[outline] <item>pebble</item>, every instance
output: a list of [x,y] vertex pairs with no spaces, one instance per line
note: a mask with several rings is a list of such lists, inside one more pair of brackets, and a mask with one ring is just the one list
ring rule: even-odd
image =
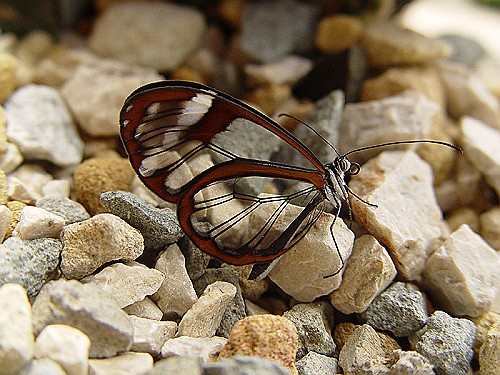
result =
[[489,126],[485,123],[477,119],[470,117],[463,117],[460,122],[460,128],[462,133],[464,150],[467,158],[475,168],[484,174],[488,182],[495,190],[500,195],[500,154],[498,151],[498,144],[500,144],[500,129],[495,129]]
[[480,232],[480,227],[479,216],[476,211],[470,208],[460,208],[452,212],[446,217],[446,221],[451,232],[457,230],[461,225],[466,224],[475,232],[478,233]]
[[7,177],[7,194],[11,200],[18,200],[27,203],[31,203],[43,197],[43,189],[53,178],[42,166],[34,164],[24,164],[18,168]]
[[397,337],[406,337],[423,327],[428,318],[424,298],[420,291],[410,284],[406,284],[402,282],[396,282],[389,287],[373,300],[373,301],[361,315],[362,319],[371,326],[376,329],[392,332]]
[[184,315],[193,305],[198,299],[191,280],[188,275],[185,266],[184,257],[176,244],[173,244],[160,254],[155,265],[156,269],[165,275],[165,279],[156,293],[152,295],[152,299],[158,306],[167,318],[176,318]]
[[153,369],[153,358],[150,354],[146,353],[125,352],[113,357],[98,359],[89,359],[89,375],[99,375],[122,374],[147,374]]
[[70,113],[57,89],[47,86],[30,84],[22,87],[15,91],[4,104],[8,122],[7,133],[7,138],[18,146],[25,159],[35,160],[47,160],[59,166],[77,165],[82,161],[84,144],[80,138]]
[[112,213],[120,217],[132,226],[140,231],[144,239],[144,246],[146,251],[157,250],[162,250],[168,245],[177,241],[183,234],[177,220],[176,214],[170,208],[159,209],[143,202],[132,193],[121,191],[109,191],[101,194],[100,199],[101,203]]
[[6,284],[0,287],[0,366],[3,375],[14,375],[31,360],[34,354],[34,345],[33,328],[30,304],[26,292],[23,287],[17,284]]
[[[332,292],[329,296],[329,300],[336,309],[346,314],[359,313],[365,311],[374,298],[388,286],[396,276],[397,272],[395,267],[388,253],[373,236],[368,235],[364,235],[355,239],[353,250],[350,257],[348,258],[342,278],[342,283],[339,288]],[[363,274],[363,278],[358,276]]]
[[480,233],[482,238],[493,248],[497,251],[500,251],[500,207],[495,207],[481,214],[479,218],[480,222]]
[[65,224],[71,224],[85,220],[90,218],[89,214],[81,204],[75,201],[68,198],[62,197],[45,197],[36,201],[36,206],[63,218],[64,218]]
[[66,371],[56,362],[52,360],[47,358],[37,359],[31,361],[27,366],[23,367],[21,371],[17,374],[22,375],[67,375]]
[[89,357],[100,358],[113,356],[120,352],[128,350],[132,344],[133,328],[126,315],[107,294],[101,291],[98,287],[72,280],[57,279],[59,280],[46,282],[32,306],[33,316],[33,325],[36,336],[47,326],[55,324],[65,324],[78,329],[87,335],[90,341]]
[[433,241],[443,236],[445,231],[443,224],[442,213],[435,198],[430,167],[424,162],[412,151],[384,151],[375,158],[364,164],[359,174],[353,177],[349,184],[350,188],[363,199],[379,207],[371,207],[356,198],[351,199],[352,210],[357,221],[384,245],[389,252],[401,277],[409,281],[418,279],[423,269]]
[[26,204],[22,202],[13,200],[15,201],[11,201],[7,202],[7,207],[11,212],[12,216],[12,220],[10,225],[5,236],[5,237],[9,237],[12,233],[19,220],[20,213],[22,209],[26,206]]
[[[423,281],[435,304],[453,315],[477,317],[488,311],[500,289],[500,279],[498,275],[498,270],[500,266],[500,257],[481,237],[472,231],[468,225],[464,224],[451,234],[444,242],[428,259],[423,275]],[[450,280],[457,280],[451,284]]]
[[205,375],[200,359],[196,357],[190,357],[179,356],[177,357],[169,357],[155,362],[153,370],[150,373],[150,375]]
[[203,367],[204,374],[207,375],[239,374],[244,375],[290,375],[291,371],[286,368],[277,361],[265,358],[260,358],[252,356],[237,356],[233,358],[226,358],[216,362],[205,364]]
[[18,63],[18,61],[16,57],[8,53],[0,52],[0,103],[3,103],[11,94],[17,86],[17,82],[16,78],[15,73]]
[[159,271],[154,269],[150,269],[139,263],[130,262],[129,264],[117,263],[111,264],[96,274],[87,276],[80,282],[93,284],[113,297],[119,307],[123,308],[141,300],[157,291],[166,277]]
[[[354,234],[341,219],[336,220],[333,231],[338,248],[338,252],[330,231],[330,226],[335,217],[331,214],[323,213],[305,236],[291,249],[282,256],[269,274],[270,279],[280,287],[286,293],[300,302],[310,302],[321,296],[327,295],[340,286],[342,275],[342,262],[339,258],[339,253],[344,261],[349,257],[354,241]],[[289,205],[287,209],[298,211],[299,207]],[[279,225],[274,225],[271,230],[280,230]],[[340,270],[335,276],[324,278],[335,273]],[[257,223],[252,225],[261,225]]]
[[421,330],[417,332],[418,341],[415,346],[417,352],[418,352],[428,359],[431,364],[435,366],[435,372],[439,375],[455,375],[468,374],[470,370],[470,365],[473,355],[473,345],[476,332],[475,326],[470,320],[464,319],[454,318],[442,311],[437,310],[431,315],[426,324]]
[[202,338],[208,338],[214,336],[221,322],[224,313],[227,307],[236,295],[236,287],[230,283],[222,281],[217,281],[207,286],[203,293],[198,300],[193,305],[183,316],[179,324],[178,335]]
[[382,68],[392,66],[425,64],[445,58],[451,55],[452,47],[442,41],[430,39],[413,31],[400,27],[394,22],[387,21],[385,22],[375,22],[364,30],[364,34],[361,41],[371,67],[374,68]]
[[335,14],[322,18],[317,28],[315,38],[315,46],[324,53],[332,54],[339,53],[356,45],[361,37],[363,28],[362,21],[358,18],[353,16],[341,14]]
[[72,224],[66,225],[61,234],[61,240],[63,244],[63,249],[61,255],[61,270],[66,278],[81,278],[90,274],[105,263],[115,260],[134,260],[142,254],[144,249],[143,239],[139,232],[117,216],[110,214],[98,214],[84,221]]
[[249,3],[243,10],[241,17],[241,49],[255,59],[265,63],[274,62],[295,51],[312,49],[318,14],[318,9],[312,5],[293,0],[278,0],[271,3]]
[[500,106],[497,99],[482,83],[475,75],[461,65],[448,63],[442,63],[438,65],[439,72],[445,89],[445,94],[447,98],[447,112],[454,118],[459,119],[463,116],[468,116],[473,117],[495,128],[500,129]]
[[13,216],[11,211],[8,207],[4,205],[0,205],[0,240],[2,243],[12,222]]
[[8,283],[15,283],[19,284],[25,288],[30,298],[36,296],[42,287],[47,281],[58,266],[62,247],[61,243],[58,239],[46,238],[36,239],[28,241],[24,241],[17,237],[12,237],[5,240],[0,246],[0,285]]
[[408,351],[396,350],[393,352],[394,358],[394,363],[390,368],[388,375],[435,375],[434,366],[423,356],[417,352],[413,351]]
[[[120,132],[117,123],[117,116],[123,103],[124,98],[134,89],[146,83],[159,80],[164,78],[152,70],[128,66],[118,62],[104,60],[95,62],[91,64],[81,64],[64,83],[60,90],[62,95],[67,103],[80,127],[88,134],[95,137],[104,136],[116,136]],[[119,39],[124,41],[128,40],[122,35]],[[111,45],[119,45],[116,39]],[[130,25],[121,30],[130,30]],[[128,56],[139,56],[136,52]]]
[[225,268],[211,269],[207,269],[202,276],[193,281],[193,285],[196,291],[197,295],[201,295],[207,287],[209,285],[217,281],[222,281],[230,283],[237,289],[235,295],[224,311],[222,317],[220,324],[215,333],[217,336],[228,337],[235,323],[246,316],[245,309],[245,304],[240,286],[240,280],[236,272],[237,267],[223,267]]
[[[439,107],[423,94],[413,91],[408,91],[383,99],[357,103],[350,103],[345,106],[341,126],[340,152],[344,153],[362,147],[374,145],[390,141],[418,139],[425,139],[431,131],[436,116],[439,112]],[[384,149],[375,149],[351,156],[357,161],[365,161],[377,154]],[[404,148],[415,148],[415,145],[405,145]]]
[[81,203],[87,210],[91,214],[107,212],[107,209],[100,203],[100,196],[103,192],[119,190],[128,190],[134,174],[134,172],[128,160],[114,156],[109,157],[99,157],[87,159],[74,170],[74,188],[77,201]]
[[162,358],[175,356],[184,357],[194,357],[198,358],[203,362],[213,361],[218,358],[219,353],[226,343],[228,339],[216,336],[209,338],[198,338],[185,336],[181,336],[166,341],[162,348],[161,355]]
[[24,160],[24,159],[17,145],[8,141],[5,145],[6,149],[0,156],[0,169],[7,173],[12,172],[20,166]]
[[26,206],[21,211],[19,220],[13,232],[12,236],[17,236],[23,240],[31,240],[41,238],[59,238],[61,232],[65,224],[65,220],[62,217],[49,212],[41,208],[32,206]]
[[150,298],[146,297],[142,300],[134,303],[128,306],[126,306],[122,309],[128,314],[143,318],[155,320],[161,320],[163,316],[163,312],[159,308]]
[[314,352],[315,351],[311,351],[299,360],[295,362],[296,367],[299,375],[325,375],[336,374],[338,371],[338,360],[334,358]]
[[47,358],[52,360],[59,364],[68,375],[86,375],[88,368],[88,357],[90,344],[90,340],[84,333],[77,329],[63,324],[47,325],[38,335],[35,342],[35,357],[38,359]]
[[484,314],[477,318],[473,318],[471,319],[474,323],[477,329],[474,344],[474,351],[477,359],[479,354],[481,346],[483,345],[487,338],[488,332],[490,328],[491,328],[493,324],[500,323],[500,314],[491,311]]
[[169,339],[173,338],[177,331],[177,324],[172,321],[160,321],[133,316],[129,316],[129,320],[133,327],[134,334],[132,344],[130,350],[136,352],[145,352],[155,356],[159,354],[164,343]]
[[307,74],[312,68],[313,64],[310,59],[296,55],[287,55],[278,61],[266,64],[248,64],[244,66],[244,71],[251,83],[258,85],[280,85],[287,84],[291,85],[295,83]]
[[283,365],[291,371],[296,371],[294,364],[298,346],[298,339],[297,330],[295,326],[291,321],[284,317],[269,314],[267,315],[259,315],[247,317],[239,321],[234,327],[225,346],[221,350],[218,358],[223,358],[232,357],[240,355],[248,355],[277,360]]
[[497,375],[500,367],[500,323],[495,323],[489,329],[484,343],[481,347],[479,354],[479,367],[482,375]]
[[[148,66],[160,71],[167,71],[177,68],[199,45],[206,31],[206,22],[203,15],[193,7],[188,7],[175,4],[174,3],[120,3],[106,9],[96,20],[89,42],[90,47],[100,55],[107,56],[135,65]],[[142,17],[137,17],[138,13]]]
[[332,337],[331,333],[333,325],[334,314],[333,307],[324,301],[306,304],[297,304],[283,314],[289,320],[296,326],[299,338],[296,359],[299,360],[309,353],[313,352],[319,354],[332,357],[335,352],[336,346]]

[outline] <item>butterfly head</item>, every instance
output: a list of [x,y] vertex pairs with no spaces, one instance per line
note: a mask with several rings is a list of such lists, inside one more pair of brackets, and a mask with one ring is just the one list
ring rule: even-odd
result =
[[344,176],[345,174],[354,175],[358,174],[360,170],[360,164],[350,161],[346,155],[338,155],[334,160],[332,164],[330,164],[330,168],[333,168],[334,172],[337,176]]

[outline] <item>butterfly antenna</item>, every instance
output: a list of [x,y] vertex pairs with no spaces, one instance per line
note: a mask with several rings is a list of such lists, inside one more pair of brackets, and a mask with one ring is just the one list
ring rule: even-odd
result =
[[292,115],[284,113],[282,113],[277,116],[279,117],[287,117],[296,121],[301,124],[305,126],[313,132],[326,144],[333,149],[338,156],[341,156],[335,146],[331,143],[324,137],[315,129],[311,126],[305,122]]
[[342,156],[347,156],[354,153],[371,149],[388,146],[403,144],[426,143],[442,145],[450,148],[460,153],[463,153],[463,150],[459,147],[455,145],[443,141],[429,140],[408,140],[404,141],[398,141],[388,142],[359,148],[349,151]]

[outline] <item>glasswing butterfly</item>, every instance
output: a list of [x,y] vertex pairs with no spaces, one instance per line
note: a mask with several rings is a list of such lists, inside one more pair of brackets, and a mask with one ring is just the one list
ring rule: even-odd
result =
[[[461,151],[455,146],[444,142],[428,140],[398,141],[360,148],[338,156],[332,162],[324,164],[299,140],[275,121],[252,107],[220,91],[198,83],[182,81],[159,81],[139,87],[126,98],[120,114],[121,138],[132,165],[142,182],[160,198],[177,204],[177,213],[180,226],[193,243],[206,253],[224,262],[235,265],[257,264],[263,267],[293,247],[307,232],[320,216],[328,202],[333,204],[336,219],[344,202],[349,207],[349,194],[353,194],[345,183],[345,176],[359,173],[360,166],[347,158],[349,154],[371,148],[404,143],[418,143],[425,142],[445,145]],[[259,133],[267,141],[271,138],[289,152],[297,153],[298,165],[238,156],[239,146],[246,140],[237,138],[251,133]],[[264,194],[268,186],[280,186],[283,190]],[[232,136],[233,144],[226,142]]]

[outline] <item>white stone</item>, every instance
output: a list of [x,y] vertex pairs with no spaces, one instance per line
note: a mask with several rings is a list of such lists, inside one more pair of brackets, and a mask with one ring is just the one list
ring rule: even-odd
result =
[[120,132],[117,123],[117,117],[124,100],[131,91],[144,84],[162,79],[155,71],[126,66],[117,62],[109,63],[105,61],[90,65],[80,65],[61,88],[61,93],[68,104],[80,126],[84,131],[92,136],[116,136]]
[[198,357],[204,362],[216,359],[218,354],[227,342],[226,338],[216,336],[209,338],[197,338],[185,336],[174,338],[166,341],[162,348],[161,355],[162,358],[175,356],[190,357]]
[[146,353],[125,352],[114,357],[99,359],[89,359],[89,375],[118,375],[133,374],[142,375],[147,374],[152,370],[154,362],[153,363],[153,358],[150,354]]
[[444,242],[428,259],[423,275],[423,282],[431,295],[435,304],[454,315],[476,317],[488,311],[491,304],[500,290],[500,277],[498,273],[500,266],[500,259],[497,253],[478,235],[472,231],[468,225],[464,224],[455,231]]
[[460,124],[463,137],[463,145],[465,155],[474,166],[485,175],[488,182],[496,191],[500,196],[500,129],[495,129],[476,119],[469,117],[462,117]]
[[147,297],[142,300],[125,307],[123,309],[127,314],[132,315],[143,318],[155,320],[161,320],[163,316],[163,312],[159,308],[150,298]]
[[252,82],[263,84],[293,84],[303,77],[312,69],[313,65],[311,60],[300,56],[290,55],[274,63],[262,64],[258,65],[254,64],[248,64],[244,66],[244,72]]
[[[412,91],[407,91],[400,94],[379,100],[347,104],[344,109],[340,133],[340,152],[345,153],[357,148],[393,141],[425,139],[431,129],[434,118],[439,112],[439,108],[437,104],[431,101],[423,94]],[[379,153],[380,149],[376,149],[353,155],[357,161],[364,161]],[[403,145],[404,148],[415,148],[417,145]]]
[[179,324],[178,336],[203,337],[208,338],[213,336],[219,327],[224,313],[228,305],[232,301],[236,294],[237,289],[233,284],[222,281],[216,281],[206,287],[202,295],[184,315]]
[[129,319],[134,329],[133,342],[130,350],[136,352],[146,352],[154,356],[158,355],[161,351],[162,347],[167,340],[173,338],[177,331],[177,324],[172,321],[160,321],[142,318],[135,316],[129,316]]
[[330,301],[336,309],[346,314],[357,313],[363,312],[377,295],[385,289],[395,277],[397,273],[396,269],[388,253],[373,236],[367,235],[355,239],[353,250],[351,256],[347,259],[345,270],[342,277],[342,283],[338,289],[332,292],[329,296]]
[[65,220],[60,216],[49,212],[41,208],[33,206],[26,206],[21,210],[19,220],[13,232],[13,236],[17,236],[24,240],[30,240],[40,238],[59,238],[61,230],[62,230],[65,224]]
[[157,291],[161,285],[165,277],[161,272],[155,269],[150,269],[138,263],[129,262],[131,264],[115,263],[105,268],[97,274],[88,276],[82,279],[81,282],[94,284],[101,289],[106,292],[116,300],[117,305],[123,308],[141,300]]
[[156,269],[165,275],[165,279],[156,293],[151,298],[163,312],[167,317],[176,316],[182,316],[185,312],[191,308],[198,298],[194,289],[192,282],[189,277],[185,265],[185,260],[183,255],[176,244],[173,244],[160,254],[155,266]]
[[3,238],[4,239],[7,232],[10,227],[12,220],[12,211],[8,209],[6,205],[0,205],[0,242],[3,242]]
[[0,156],[0,169],[7,173],[7,174],[13,171],[22,164],[24,159],[16,144],[7,141],[6,145],[6,149]]
[[[333,230],[334,240],[330,232],[330,227],[334,219],[333,215],[323,212],[320,217],[307,233],[298,243],[282,256],[269,274],[270,279],[275,283],[286,293],[301,302],[310,302],[321,296],[326,295],[338,288],[341,282],[343,270],[343,264],[348,258],[351,253],[354,241],[354,234],[339,217],[336,221]],[[283,225],[289,224],[289,220],[284,220],[276,222],[270,231],[278,231],[283,230]],[[287,205],[287,211],[295,216],[302,208],[297,206]],[[253,225],[261,225],[262,218],[256,217]],[[328,278],[324,277],[336,274]],[[338,246],[337,251],[335,240]]]
[[34,344],[33,327],[31,311],[31,307],[25,290],[19,284],[5,284],[0,289],[0,372],[5,375],[13,375],[17,374],[19,370],[31,360],[34,354]]
[[349,185],[353,192],[366,201],[378,206],[373,207],[352,196],[350,200],[355,220],[387,248],[401,277],[409,281],[418,280],[434,243],[448,234],[442,215],[434,194],[432,179],[432,173],[429,165],[420,159],[414,151],[385,151],[362,166],[360,173],[352,178]]
[[37,200],[43,197],[43,187],[54,179],[52,176],[44,170],[42,166],[36,165],[24,164],[7,176],[7,195],[13,200],[18,200],[27,203]]
[[58,91],[48,86],[30,84],[22,87],[12,94],[5,104],[7,119],[7,136],[9,140],[17,145],[26,159],[47,160],[59,166],[74,165],[80,163],[83,157],[83,143],[78,134],[70,113]]
[[459,119],[463,116],[468,116],[476,118],[492,126],[500,129],[500,106],[497,99],[482,83],[477,77],[464,67],[457,64],[446,63],[442,63],[438,65],[441,78],[445,88],[448,105],[448,111],[452,117]]
[[[159,71],[168,71],[176,68],[183,62],[185,58],[197,48],[204,35],[206,27],[203,15],[194,8],[186,7],[175,4],[159,2],[147,3],[134,2],[130,3],[119,3],[106,9],[95,22],[93,32],[89,40],[89,44],[93,50],[101,55],[111,57],[135,65],[151,67]],[[137,17],[140,13],[141,17]]]
[[54,324],[46,327],[40,332],[35,341],[35,357],[39,359],[48,358],[56,362],[65,370],[68,375],[86,375],[88,368],[88,361],[90,342],[89,338],[81,331],[70,326],[59,324]]
[[50,181],[44,186],[42,187],[42,191],[43,197],[47,197],[68,198],[70,195],[71,185],[71,181],[67,179],[55,179]]

